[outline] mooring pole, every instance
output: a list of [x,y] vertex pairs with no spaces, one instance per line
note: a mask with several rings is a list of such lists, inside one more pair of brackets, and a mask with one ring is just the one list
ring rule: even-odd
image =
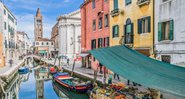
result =
[[71,76],[73,76],[75,64],[75,60],[74,60],[72,69]]

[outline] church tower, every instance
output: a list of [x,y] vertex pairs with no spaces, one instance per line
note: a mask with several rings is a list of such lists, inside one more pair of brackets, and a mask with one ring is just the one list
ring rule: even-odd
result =
[[39,39],[43,38],[43,28],[42,21],[42,17],[41,12],[39,7],[37,10],[37,11],[36,15],[34,19],[34,29],[35,41],[37,41]]

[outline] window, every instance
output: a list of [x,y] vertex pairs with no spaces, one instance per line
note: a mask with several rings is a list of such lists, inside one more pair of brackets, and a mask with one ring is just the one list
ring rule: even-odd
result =
[[120,36],[119,35],[119,27],[120,26],[116,25],[114,26],[113,26],[112,30],[112,34],[113,38]]
[[4,28],[6,31],[7,27],[6,22],[4,22]]
[[14,24],[14,19],[9,13],[8,15],[8,19],[10,19]]
[[138,19],[138,32],[139,34],[144,33],[149,33],[151,31],[151,27],[150,22],[151,24],[151,20],[150,16],[144,18]]
[[36,42],[36,45],[39,45],[39,42]]
[[93,20],[93,31],[97,30],[96,29],[96,20]]
[[171,56],[169,55],[161,55],[161,60],[162,62],[171,63]]
[[95,6],[95,0],[92,0],[92,7],[94,10]]
[[126,24],[124,27],[125,31],[125,38],[124,41],[125,39],[125,44],[132,44],[133,42],[133,24],[130,19],[127,19]]
[[103,46],[103,40],[104,39],[100,38],[98,40],[98,48],[104,47]]
[[91,41],[91,49],[96,49],[96,39],[92,40]]
[[99,23],[98,28],[101,29],[102,29],[102,17],[99,18]]
[[106,47],[110,46],[109,45],[109,37],[106,37]]
[[125,0],[125,4],[127,5],[131,4],[132,1],[130,0]]
[[46,44],[49,45],[48,41]]
[[43,41],[42,44],[43,45],[44,45]]
[[174,23],[172,19],[171,21],[162,22],[158,23],[158,41],[167,40],[173,40],[174,37],[173,36],[174,27],[173,26]]
[[169,0],[162,0],[162,2],[167,2]]
[[118,0],[114,0],[114,10],[117,9],[118,9]]
[[50,44],[53,45],[53,42]]
[[4,8],[4,15],[6,15],[6,10]]
[[106,20],[104,22],[106,23],[104,23],[106,28],[107,27],[109,26],[109,19],[108,14],[106,14],[104,19]]

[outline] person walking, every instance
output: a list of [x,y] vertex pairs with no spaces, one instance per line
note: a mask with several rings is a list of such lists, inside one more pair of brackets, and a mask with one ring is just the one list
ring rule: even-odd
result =
[[67,58],[67,66],[69,66],[69,58]]
[[117,78],[120,82],[119,75],[116,73],[114,73],[114,79],[116,79],[116,76]]

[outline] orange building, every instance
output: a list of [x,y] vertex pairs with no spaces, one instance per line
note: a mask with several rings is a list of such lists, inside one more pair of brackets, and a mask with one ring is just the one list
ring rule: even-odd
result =
[[5,65],[5,58],[3,54],[3,35],[4,34],[0,33],[0,67],[4,67]]

